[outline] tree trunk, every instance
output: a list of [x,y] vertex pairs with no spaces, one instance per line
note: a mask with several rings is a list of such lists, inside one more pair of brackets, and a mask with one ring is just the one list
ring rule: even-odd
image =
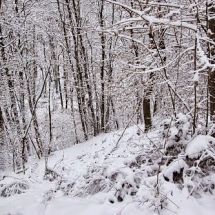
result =
[[[208,79],[209,85],[209,90],[210,108],[210,112],[211,120],[215,121],[215,72],[211,67],[209,70],[209,81]],[[215,42],[215,18],[210,18],[208,21],[208,26],[210,30],[210,35],[209,35],[211,39]],[[208,51],[210,52],[211,63],[214,64],[215,62],[215,49],[211,47],[210,48]],[[209,7],[209,14],[212,16],[210,17],[214,17],[215,10],[215,6],[212,2],[208,5]]]
[[[152,87],[151,85],[146,89],[145,94],[143,100],[143,108],[144,116],[145,128],[145,132],[148,132],[152,125],[151,112],[150,98],[152,91]],[[150,77],[150,79],[151,81],[153,76],[151,72]]]
[[[101,130],[102,132],[105,131],[105,79],[104,81],[105,75],[105,37],[104,32],[101,32],[100,40],[101,44],[101,64],[100,69],[101,87],[101,104],[100,108],[101,114]],[[104,0],[101,0],[100,10],[99,14],[99,18],[100,28],[103,29],[104,27],[104,15],[103,17],[104,9]]]
[[5,138],[4,127],[4,123],[1,109],[0,107],[0,171],[6,170],[5,169],[6,167],[5,162],[6,164],[5,158],[6,158],[5,154],[6,156],[5,143]]

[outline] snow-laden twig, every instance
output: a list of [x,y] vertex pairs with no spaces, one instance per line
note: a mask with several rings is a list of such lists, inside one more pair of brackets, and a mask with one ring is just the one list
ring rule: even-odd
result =
[[186,22],[178,21],[171,21],[168,19],[157,18],[153,16],[145,15],[144,12],[134,9],[133,8],[121,3],[109,0],[105,0],[108,2],[122,7],[123,8],[132,12],[139,16],[138,18],[132,18],[125,20],[120,21],[114,25],[119,25],[123,23],[128,22],[128,23],[132,21],[133,22],[134,20],[132,19],[136,19],[136,21],[144,20],[150,24],[157,24],[174,27],[181,27],[189,29],[194,31],[195,33],[197,30],[197,26],[193,24],[190,24]]

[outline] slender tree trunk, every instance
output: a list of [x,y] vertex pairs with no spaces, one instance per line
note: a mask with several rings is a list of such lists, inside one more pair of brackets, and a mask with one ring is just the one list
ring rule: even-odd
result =
[[[145,128],[145,132],[148,132],[152,125],[151,112],[151,98],[150,98],[152,93],[152,89],[153,87],[151,82],[145,91],[143,101],[143,108],[144,116]],[[153,75],[155,74],[151,73],[150,72],[149,81],[151,81],[152,83]]]
[[[72,70],[73,72],[75,87],[77,95],[78,105],[81,123],[84,135],[85,140],[89,139],[88,138],[88,132],[86,120],[87,118],[86,107],[85,102],[84,85],[84,81],[83,74],[81,68],[80,56],[79,43],[78,39],[77,34],[74,27],[75,25],[77,29],[79,26],[73,24],[73,17],[71,8],[68,0],[65,0],[67,4],[67,8],[70,25],[72,33],[72,36],[74,44],[74,50],[75,66]],[[70,65],[73,67],[73,63],[71,57],[71,52],[69,46],[67,47],[67,51],[69,54]],[[73,6],[73,8],[76,12],[76,3],[73,1],[72,0]],[[74,13],[76,22],[78,20],[77,13]],[[69,45],[68,43],[67,41],[67,45]]]
[[[215,123],[215,73],[214,69],[210,68],[209,71],[209,89],[210,107],[210,111],[211,121],[212,119]],[[212,2],[208,4],[209,10],[209,14],[211,17],[208,21],[208,26],[210,30],[210,35],[209,35],[211,39],[215,42],[215,20],[214,16],[215,10],[215,4],[211,1]],[[215,62],[215,49],[210,47],[210,49],[208,50],[210,53],[211,63],[214,64]]]
[[[101,64],[100,69],[101,87],[101,102],[100,106],[101,116],[101,131],[105,131],[105,79],[104,81],[105,75],[105,40],[105,36],[103,31],[99,34],[101,34],[100,38],[101,46]],[[100,3],[99,21],[101,30],[104,28],[104,0],[101,0]]]
[[2,171],[6,169],[6,164],[5,166],[6,160],[6,149],[5,145],[6,147],[5,139],[4,124],[4,122],[2,114],[1,107],[0,108],[0,171]]

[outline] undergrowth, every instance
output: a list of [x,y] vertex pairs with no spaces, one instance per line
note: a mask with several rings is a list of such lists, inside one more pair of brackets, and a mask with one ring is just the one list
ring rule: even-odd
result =
[[[89,195],[94,195],[98,193],[106,193],[106,199],[112,204],[119,202],[136,202],[149,208],[151,208],[158,213],[164,208],[168,210],[170,205],[174,207],[176,212],[178,205],[172,200],[173,190],[166,190],[166,185],[171,183],[179,190],[187,189],[188,197],[192,196],[200,199],[203,193],[214,194],[215,184],[215,140],[212,136],[202,134],[199,129],[195,134],[193,131],[191,118],[180,113],[176,117],[163,121],[161,125],[158,139],[154,140],[138,128],[139,144],[135,143],[130,138],[127,143],[129,151],[135,145],[139,150],[127,157],[124,155],[117,155],[117,151],[120,147],[120,143],[112,152],[123,160],[122,166],[116,168],[110,167],[106,162],[112,155],[110,152],[105,158],[103,165],[89,165],[85,173],[75,180],[71,180],[60,172],[58,170],[47,168],[45,174],[44,179],[56,184],[55,188],[45,193],[43,202],[46,203],[53,199],[58,191],[62,192],[66,196],[85,197]],[[7,197],[25,192],[30,186],[26,183],[18,181],[14,181],[8,185],[0,184],[0,196]],[[114,162],[114,157],[111,161]]]

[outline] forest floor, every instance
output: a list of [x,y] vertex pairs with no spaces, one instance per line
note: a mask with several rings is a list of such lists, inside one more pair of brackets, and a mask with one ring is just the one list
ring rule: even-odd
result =
[[[156,193],[152,190],[138,190],[134,197],[130,191],[132,185],[124,192],[128,194],[121,195],[123,201],[116,197],[117,187],[122,186],[122,181],[129,180],[131,185],[135,181],[132,177],[132,173],[137,170],[126,165],[133,160],[139,154],[146,149],[151,142],[155,143],[160,141],[160,136],[158,132],[154,131],[147,135],[140,131],[138,127],[134,126],[129,128],[123,133],[123,130],[106,134],[102,134],[84,143],[79,144],[63,150],[54,152],[48,159],[48,168],[52,171],[44,179],[45,169],[45,161],[32,158],[28,161],[26,175],[9,172],[0,173],[0,191],[7,197],[0,197],[0,215],[103,215],[152,215],[156,214],[171,215],[175,214],[182,215],[215,215],[215,196],[208,193],[205,193],[197,198],[190,195],[187,189],[179,189],[179,185],[169,182],[164,182],[161,174],[157,177],[163,185],[162,192],[165,192],[165,206],[156,205]],[[6,185],[13,185],[15,181],[17,184],[5,190]],[[152,201],[141,201],[145,197]],[[27,185],[23,189],[23,184]],[[121,177],[118,173],[122,172]],[[114,177],[117,177],[114,183]],[[125,182],[123,186],[127,186]],[[18,187],[17,183],[21,184]]]

